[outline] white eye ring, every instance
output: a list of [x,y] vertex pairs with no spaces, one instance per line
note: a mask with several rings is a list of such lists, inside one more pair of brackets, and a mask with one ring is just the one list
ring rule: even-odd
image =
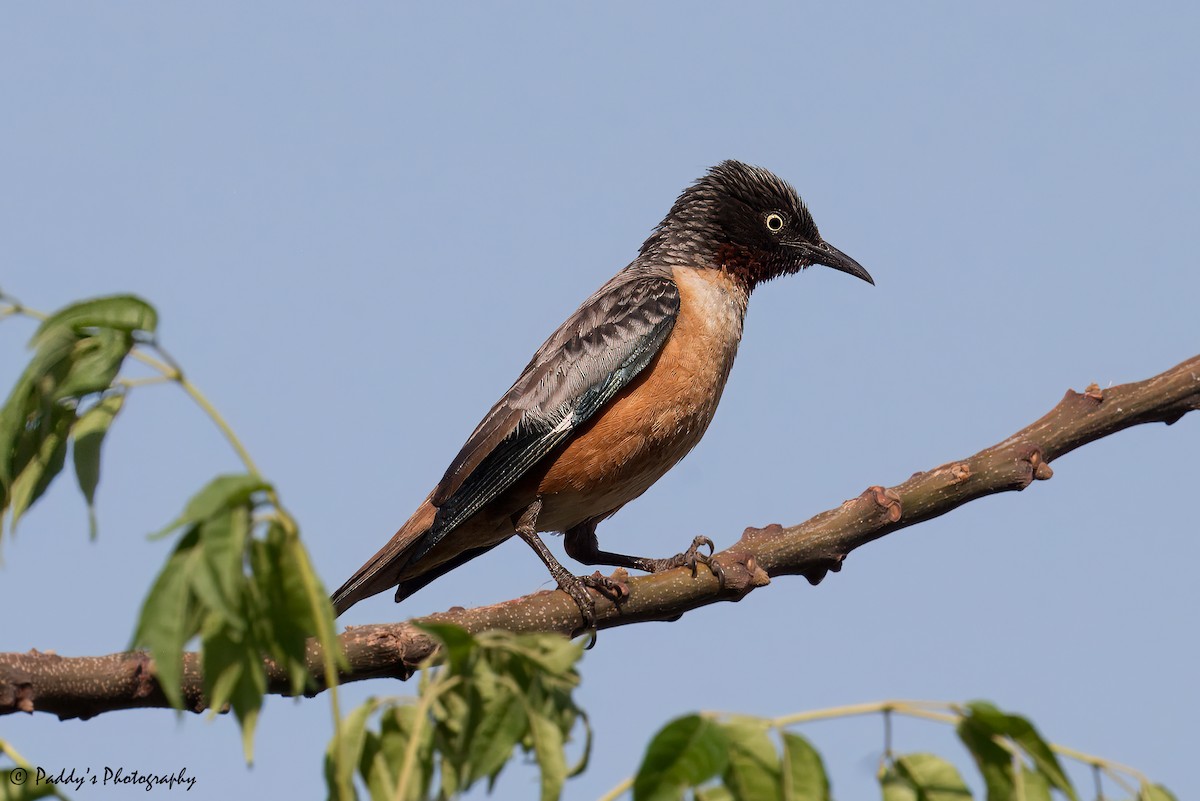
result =
[[765,219],[765,223],[767,227],[771,232],[776,233],[780,231],[784,226],[784,219],[780,214],[772,212],[767,215]]

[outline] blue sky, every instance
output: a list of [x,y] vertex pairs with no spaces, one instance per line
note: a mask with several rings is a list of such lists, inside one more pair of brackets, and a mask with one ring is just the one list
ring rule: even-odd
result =
[[[1067,389],[1144,379],[1196,353],[1199,283],[1193,233],[1200,208],[1198,10],[1192,5],[1054,4],[743,4],[725,9],[668,4],[454,6],[128,3],[8,5],[0,14],[0,288],[46,310],[85,296],[132,290],[158,305],[163,342],[231,421],[299,520],[323,580],[335,587],[393,532],[432,486],[469,432],[547,334],[587,295],[627,262],[685,185],[725,157],[767,166],[800,189],[825,237],[870,269],[877,288],[824,269],[765,285],[753,297],[739,359],[710,433],[682,465],[599,530],[604,548],[668,556],[701,533],[728,547],[746,525],[798,522],[861,492],[982,449],[1043,414]],[[669,718],[698,708],[769,715],[888,697],[991,700],[1031,715],[1051,739],[1137,766],[1184,798],[1200,796],[1194,765],[1199,545],[1192,510],[1200,420],[1135,429],[1067,456],[1028,492],[991,498],[863,548],[819,588],[785,577],[739,604],[707,608],[678,621],[605,632],[583,661],[581,698],[598,731],[591,770],[567,786],[566,799],[594,799],[633,769],[650,734]],[[99,500],[100,541],[90,544],[79,494],[64,481],[3,546],[0,649],[101,655],[125,647],[143,594],[170,547],[142,536],[164,525],[203,481],[238,465],[220,437],[179,392],[156,388],[135,392],[110,438]],[[63,723],[46,716],[0,718],[0,733],[37,764],[190,771],[203,795],[314,796],[330,726],[326,701],[272,700],[263,715],[254,769],[244,768],[233,722],[137,711]],[[491,603],[548,586],[544,567],[515,540],[394,607],[382,595],[345,615],[347,624],[389,621],[460,605]],[[827,757],[840,798],[868,797],[882,740],[874,720],[805,728]],[[29,325],[0,324],[0,377],[8,384],[21,368]],[[950,735],[924,723],[897,726],[899,749],[954,751]],[[498,798],[530,796],[532,772],[516,769],[501,781]],[[409,688],[377,681],[346,688],[344,704]]]

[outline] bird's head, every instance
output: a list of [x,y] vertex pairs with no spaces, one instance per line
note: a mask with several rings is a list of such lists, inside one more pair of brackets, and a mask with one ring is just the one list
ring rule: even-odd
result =
[[642,247],[642,254],[653,253],[674,262],[710,265],[726,271],[751,289],[761,282],[817,264],[828,266],[874,284],[872,277],[859,263],[822,239],[809,211],[791,186],[768,171],[730,159],[714,167],[681,194],[666,217]]

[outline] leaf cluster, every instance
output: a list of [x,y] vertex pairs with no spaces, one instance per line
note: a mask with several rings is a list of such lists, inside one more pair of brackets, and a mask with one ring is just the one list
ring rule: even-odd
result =
[[[655,735],[631,784],[633,801],[831,801],[831,786],[820,756],[807,739],[785,728],[787,719],[692,714],[672,720]],[[1002,711],[989,702],[977,701],[954,707],[958,715],[931,717],[956,724],[957,735],[981,771],[988,801],[1050,801],[1055,795],[1073,801],[1080,799],[1053,748],[1026,718]],[[931,753],[892,754],[889,738],[878,774],[883,801],[968,801],[975,796],[955,766],[949,760]],[[1137,789],[1120,782],[1137,801],[1175,801],[1169,791],[1142,778]],[[905,711],[906,703],[890,702],[875,709],[886,714]],[[862,709],[845,708],[822,717],[861,713]],[[1098,770],[1109,763],[1093,758],[1090,764]],[[778,735],[778,747],[770,734]]]
[[794,801],[827,801],[830,797],[830,783],[820,756],[807,739],[792,731],[780,731],[778,748],[771,736],[773,725],[769,720],[744,716],[721,720],[708,715],[692,714],[670,721],[652,738],[633,782],[632,791],[634,801],[682,801],[689,790],[694,801],[755,801],[759,799]]
[[[45,317],[1,295],[10,305],[0,312],[22,314],[42,320],[29,343],[33,354],[0,411],[0,524],[7,512],[12,530],[63,469],[70,445],[78,482],[88,504],[91,534],[95,536],[94,498],[100,475],[101,446],[132,385],[173,381],[190,394],[230,440],[250,472],[216,477],[191,499],[181,516],[157,536],[181,531],[177,543],[144,602],[132,643],[150,650],[158,683],[172,706],[183,708],[184,647],[194,638],[200,638],[204,699],[192,699],[216,710],[231,707],[242,726],[244,750],[249,761],[254,728],[268,685],[268,669],[278,668],[293,694],[312,686],[307,655],[310,636],[321,641],[324,671],[327,685],[337,682],[333,660],[340,656],[330,607],[291,517],[280,507],[274,488],[259,475],[227,425],[167,356],[165,362],[145,354],[138,345],[153,347],[158,315],[149,303],[128,294],[79,301]],[[130,355],[152,366],[160,375],[139,381],[117,378]]]
[[69,444],[74,442],[74,465],[78,482],[88,504],[91,534],[95,535],[94,497],[99,478],[101,442],[124,402],[124,394],[113,382],[139,336],[153,336],[157,323],[156,312],[148,303],[132,295],[119,295],[74,303],[43,320],[28,344],[34,353],[0,410],[0,526],[6,513],[14,531],[22,515],[43,495],[64,467]]
[[192,638],[199,637],[206,704],[216,711],[230,704],[242,727],[245,755],[251,760],[253,732],[268,684],[264,654],[286,673],[292,694],[301,694],[311,682],[307,657],[307,639],[333,629],[332,613],[302,545],[286,517],[270,506],[271,486],[259,476],[239,474],[217,477],[191,499],[181,516],[158,535],[181,531],[177,544],[144,601],[133,644],[151,651],[159,683],[173,705],[182,708],[183,649]]
[[[536,761],[540,772],[540,800],[559,799],[565,780],[585,769],[592,737],[585,716],[571,696],[580,679],[575,667],[584,647],[553,634],[516,634],[498,631],[472,635],[450,624],[425,624],[423,628],[442,641],[442,665],[422,671],[417,698],[371,700],[353,711],[342,724],[327,750],[326,777],[331,797],[354,798],[353,779],[357,770],[372,799],[452,799],[485,779],[490,790],[518,748]],[[584,733],[583,754],[573,767],[568,767],[566,744],[580,724]],[[368,726],[372,718],[378,719],[378,729]]]

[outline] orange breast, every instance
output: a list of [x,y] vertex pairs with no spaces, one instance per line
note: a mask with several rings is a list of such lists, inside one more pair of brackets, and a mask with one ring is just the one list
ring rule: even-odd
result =
[[638,496],[688,453],[699,441],[713,417],[740,342],[747,297],[744,290],[719,269],[675,268],[674,277],[680,292],[680,308],[675,326],[657,357],[570,441],[558,455],[545,461],[537,488],[544,504],[538,527],[543,530],[562,530],[591,517],[607,515]]

